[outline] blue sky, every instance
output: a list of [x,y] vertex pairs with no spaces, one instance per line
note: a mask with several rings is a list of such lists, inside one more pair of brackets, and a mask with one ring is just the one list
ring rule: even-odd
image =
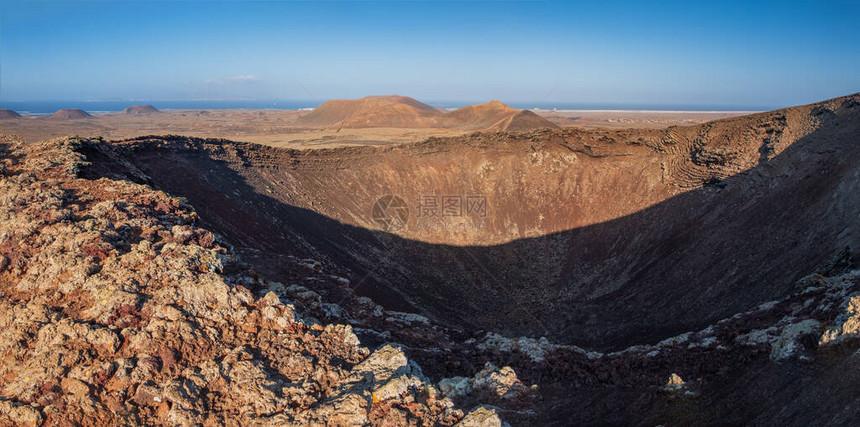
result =
[[165,2],[104,1],[28,1],[0,0],[0,101],[144,99],[320,99],[359,97],[370,94],[405,94],[424,100],[470,101],[611,103],[678,105],[784,106],[811,102],[860,91],[860,1],[774,2],[647,2],[464,1],[442,2],[394,1],[385,2],[197,1]]

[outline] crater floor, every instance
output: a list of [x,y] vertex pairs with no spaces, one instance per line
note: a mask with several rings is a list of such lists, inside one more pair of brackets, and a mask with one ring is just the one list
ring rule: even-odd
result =
[[[633,344],[653,343],[788,294],[794,281],[823,266],[847,247],[853,257],[858,247],[857,137],[859,120],[854,98],[665,130],[590,131],[576,130],[476,134],[391,147],[358,147],[324,150],[293,151],[228,141],[179,138],[140,138],[118,142],[126,159],[146,173],[157,187],[189,199],[206,222],[240,248],[257,269],[277,278],[281,256],[308,254],[342,269],[354,282],[355,291],[393,309],[416,312],[453,327],[535,337],[600,349],[619,349]],[[386,194],[401,199],[408,221],[395,228],[373,216],[373,205]]]

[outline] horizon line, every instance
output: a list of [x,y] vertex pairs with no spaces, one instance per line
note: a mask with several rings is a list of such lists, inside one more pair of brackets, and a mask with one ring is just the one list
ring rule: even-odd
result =
[[[767,111],[790,107],[796,105],[756,105],[739,103],[735,104],[726,103],[720,104],[706,103],[698,104],[666,102],[662,103],[646,102],[580,101],[531,101],[511,100],[503,103],[526,110],[591,111],[619,111],[682,112],[754,112]],[[182,103],[204,102],[271,103],[275,106],[279,103],[308,103],[307,107],[292,106],[288,108],[233,107],[221,108],[217,107],[195,108],[164,108],[162,109],[185,110],[212,109],[227,110],[234,109],[238,110],[247,109],[295,110],[305,108],[313,108],[333,99],[362,99],[360,98],[334,98],[321,101],[313,99],[289,98],[254,99],[248,98],[227,98],[155,99],[131,98],[127,99],[91,99],[87,100],[67,99],[0,100],[0,108],[15,106],[7,104],[77,104],[114,103]],[[456,106],[464,106],[485,103],[490,101],[442,100],[427,100],[422,102],[441,108],[458,108]],[[97,109],[91,111],[113,111],[108,109]],[[66,105],[58,108],[76,108]]]

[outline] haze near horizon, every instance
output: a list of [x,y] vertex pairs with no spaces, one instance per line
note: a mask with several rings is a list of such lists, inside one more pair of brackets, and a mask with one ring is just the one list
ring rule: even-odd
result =
[[690,5],[684,2],[575,4],[564,2],[449,2],[442,6],[429,2],[224,2],[34,2],[10,1],[0,4],[2,80],[0,102],[51,100],[173,100],[214,99],[241,100],[357,98],[374,94],[404,94],[423,101],[484,102],[495,98],[507,103],[678,106],[733,106],[740,109],[767,109],[812,102],[859,91],[860,31],[854,21],[860,9],[855,2],[786,3],[780,2],[702,4]]

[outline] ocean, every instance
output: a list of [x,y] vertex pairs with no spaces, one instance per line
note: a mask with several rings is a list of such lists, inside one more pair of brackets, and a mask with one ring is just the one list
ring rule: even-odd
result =
[[[309,100],[178,100],[160,101],[156,100],[144,101],[62,101],[0,101],[0,109],[10,109],[22,114],[41,115],[50,114],[60,109],[69,108],[77,108],[92,113],[118,112],[131,105],[151,105],[161,110],[192,109],[202,109],[206,110],[221,109],[284,110],[309,109],[317,107],[323,101]],[[782,106],[716,105],[667,104],[594,103],[573,102],[509,102],[511,106],[519,109],[568,110],[637,110],[702,111],[762,111],[776,109]],[[458,108],[466,105],[483,103],[488,100],[479,100],[474,102],[458,101],[429,101],[428,104],[438,107],[448,109]]]
[[92,114],[121,111],[130,105],[151,105],[160,110],[191,109],[252,109],[256,110],[271,109],[291,110],[317,107],[321,102],[315,101],[293,100],[248,100],[244,101],[228,100],[197,100],[143,101],[139,100],[125,101],[79,101],[58,100],[54,101],[0,101],[0,109],[10,109],[22,114],[41,115],[50,114],[60,109],[69,108],[77,108]]

